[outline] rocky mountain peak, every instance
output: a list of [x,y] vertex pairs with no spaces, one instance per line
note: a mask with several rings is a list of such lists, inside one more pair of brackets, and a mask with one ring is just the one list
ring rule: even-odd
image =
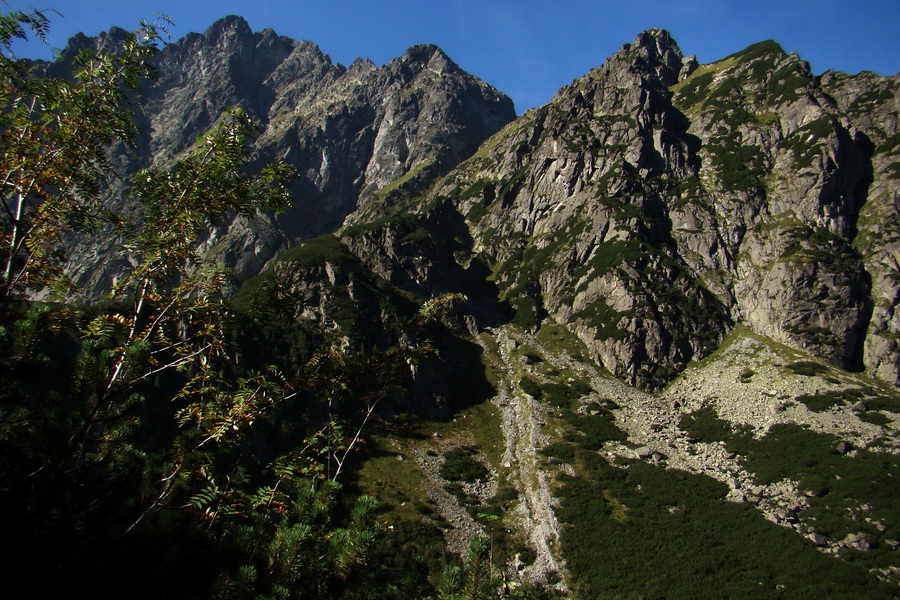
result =
[[202,35],[212,41],[217,41],[224,37],[233,35],[242,38],[251,38],[253,33],[248,23],[243,17],[235,15],[229,15],[214,22]]
[[[114,26],[108,31],[102,32],[95,37],[90,37],[81,32],[77,33],[69,39],[65,47],[60,53],[60,59],[59,63],[62,65],[70,65],[77,53],[83,49],[91,47],[97,49],[116,48],[119,44],[125,40],[129,32],[122,28]],[[51,72],[54,68],[51,64]]]
[[[283,248],[342,226],[445,203],[466,223],[472,251],[495,271],[500,296],[512,305],[520,322],[536,329],[548,317],[579,337],[595,360],[630,383],[658,389],[690,361],[710,353],[736,322],[844,367],[862,368],[887,381],[900,383],[900,277],[895,259],[900,219],[895,208],[899,81],[870,74],[812,76],[808,64],[773,41],[760,42],[711,64],[697,65],[662,28],[644,31],[598,68],[559,91],[551,103],[506,126],[515,116],[510,99],[461,69],[436,45],[416,45],[382,68],[360,58],[347,69],[334,65],[314,44],[293,42],[270,33],[250,34],[245,22],[237,17],[220,20],[206,33],[167,46],[160,54],[160,78],[140,108],[147,117],[150,160],[185,147],[207,130],[225,104],[244,107],[265,126],[257,142],[261,158],[283,157],[302,173],[296,185],[297,208],[258,227],[236,222],[224,226],[207,240],[242,279],[254,275]],[[210,42],[223,37],[238,41],[228,51]],[[423,272],[410,280],[425,281],[432,276]]]
[[404,62],[422,65],[439,74],[446,72],[456,71],[460,71],[459,67],[439,47],[433,44],[412,45],[399,59]]
[[125,40],[129,34],[129,32],[123,28],[115,26],[110,28],[108,32],[101,33],[98,37],[102,45],[103,43],[110,44],[114,44],[119,43]]
[[662,83],[667,86],[676,83],[681,77],[681,73],[684,66],[684,57],[678,45],[666,29],[650,29],[639,34],[632,43],[626,44],[613,58],[631,65],[640,70],[655,73]]
[[[318,45],[308,40],[304,40],[295,46],[292,52],[294,60],[299,60],[306,68],[321,67],[331,67],[333,64],[330,56],[324,53]],[[286,38],[278,38],[281,40],[286,40]]]
[[646,50],[656,57],[662,56],[668,53],[673,52],[680,57],[681,51],[677,43],[671,36],[667,29],[652,28],[639,33],[630,45],[631,49],[641,48]]
[[347,70],[347,76],[357,76],[363,73],[367,73],[377,69],[377,67],[374,62],[367,58],[365,59],[358,57],[353,62]]
[[900,381],[898,298],[893,278],[872,274],[896,272],[892,251],[871,242],[894,230],[897,217],[891,180],[896,169],[897,82],[889,78],[831,75],[821,78],[821,89],[807,63],[768,40],[705,66],[685,57],[666,30],[651,30],[641,34],[598,68],[559,91],[550,104],[527,114],[492,140],[474,160],[449,175],[440,193],[455,199],[471,226],[475,249],[490,258],[501,292],[515,308],[518,322],[537,327],[545,315],[578,335],[602,365],[630,382],[651,388],[661,385],[686,363],[711,351],[734,322],[743,322],[762,334],[804,349],[843,367],[865,368],[892,382]]

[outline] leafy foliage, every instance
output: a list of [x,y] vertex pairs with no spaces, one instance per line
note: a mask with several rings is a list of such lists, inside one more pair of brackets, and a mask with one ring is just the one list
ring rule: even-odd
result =
[[438,600],[484,600],[497,597],[497,590],[500,583],[500,579],[497,573],[490,564],[490,547],[489,540],[484,537],[476,537],[471,542],[466,562],[463,567],[455,566],[448,567],[445,571],[442,579],[438,586]]
[[[841,439],[833,435],[818,433],[795,424],[776,424],[760,439],[754,438],[748,426],[734,427],[718,417],[713,409],[705,408],[684,417],[681,424],[695,440],[706,442],[724,441],[729,450],[739,455],[745,466],[761,484],[770,484],[787,478],[798,483],[800,490],[808,495],[809,507],[801,513],[803,517],[814,523],[817,531],[835,539],[862,531],[877,540],[896,535],[895,523],[900,510],[895,494],[891,492],[895,487],[893,480],[898,461],[895,456],[870,449],[859,449],[851,456],[838,451]],[[816,396],[802,396],[797,398],[816,410],[825,410],[835,402],[852,401],[875,391],[862,388]],[[878,548],[854,558],[855,562],[881,568],[889,563],[889,552],[884,548]],[[878,402],[877,395],[872,398],[876,407],[887,407]],[[872,523],[884,524],[880,530]]]
[[130,140],[134,127],[129,113],[123,109],[127,90],[136,89],[142,80],[153,75],[151,60],[160,36],[156,27],[143,23],[139,35],[129,35],[118,53],[106,54],[87,47],[77,54],[71,79],[34,76],[28,62],[11,58],[12,39],[25,37],[25,26],[30,27],[39,37],[46,35],[50,21],[42,12],[6,14],[0,22],[0,188],[4,211],[2,216],[3,236],[0,245],[1,281],[4,295],[45,287],[62,293],[72,288],[59,265],[59,238],[68,229],[91,230],[110,218],[100,202],[109,170],[107,150],[113,142]]
[[[231,353],[236,327],[231,308],[219,297],[226,273],[197,252],[197,240],[212,222],[229,216],[285,207],[293,169],[276,162],[252,174],[246,169],[254,126],[241,111],[230,112],[178,163],[139,171],[132,183],[132,201],[139,211],[131,220],[101,207],[109,173],[105,153],[110,144],[128,142],[133,127],[124,94],[149,75],[158,33],[146,24],[115,52],[84,50],[71,80],[47,77],[9,56],[10,41],[30,28],[43,36],[48,22],[42,13],[14,13],[0,17],[0,144],[0,189],[4,204],[0,314],[0,361],[5,383],[0,390],[0,505],[9,517],[2,527],[7,566],[25,577],[92,589],[98,594],[235,598],[356,597],[380,570],[363,568],[385,533],[377,517],[377,504],[371,497],[348,498],[338,482],[377,416],[380,401],[396,392],[412,366],[433,354],[430,343],[420,339],[429,322],[439,321],[463,298],[457,294],[429,300],[387,349],[356,354],[334,349],[308,347],[285,360],[250,368]],[[134,268],[120,277],[108,302],[90,308],[23,301],[23,295],[50,287],[61,292],[75,291],[60,267],[62,235],[68,228],[90,229],[114,227]]]

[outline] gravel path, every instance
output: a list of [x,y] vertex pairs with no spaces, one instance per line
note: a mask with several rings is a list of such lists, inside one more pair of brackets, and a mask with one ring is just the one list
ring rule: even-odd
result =
[[[495,339],[499,342],[501,363],[504,374],[501,390],[494,400],[501,410],[502,426],[506,445],[503,456],[502,463],[520,494],[520,502],[516,508],[515,515],[537,555],[535,562],[523,570],[522,577],[527,581],[545,581],[548,573],[561,572],[565,564],[555,556],[552,547],[558,546],[559,523],[552,508],[556,502],[551,491],[551,481],[541,467],[541,458],[538,451],[550,441],[541,430],[541,424],[545,422],[546,408],[530,396],[513,387],[513,382],[520,380],[522,364],[509,354],[515,343],[507,328],[493,331]],[[557,588],[565,592],[565,587],[561,585]]]
[[[414,450],[416,461],[424,476],[424,485],[426,493],[435,505],[439,513],[452,526],[444,531],[446,544],[450,551],[465,556],[472,538],[479,535],[484,535],[484,529],[460,503],[457,497],[447,492],[444,487],[447,483],[439,474],[442,461],[441,455],[430,455],[421,449]],[[488,490],[489,495],[493,495],[493,490]]]

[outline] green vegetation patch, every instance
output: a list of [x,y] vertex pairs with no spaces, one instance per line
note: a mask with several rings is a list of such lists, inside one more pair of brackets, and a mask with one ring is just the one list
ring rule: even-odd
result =
[[298,269],[303,269],[331,264],[341,267],[346,267],[358,265],[358,260],[338,238],[330,233],[316,238],[311,239],[292,249],[286,251],[277,258],[278,262],[290,262],[295,264]]
[[478,450],[469,446],[460,446],[444,453],[439,473],[442,478],[451,482],[466,482],[487,481],[490,477],[490,472],[482,463],[475,458]]
[[674,99],[676,104],[687,110],[690,109],[705,99],[711,84],[715,76],[715,72],[711,71],[707,71],[699,74],[693,75],[678,89]]
[[427,243],[431,241],[431,235],[423,226],[417,226],[415,230],[403,236],[398,242],[402,245],[414,245]]
[[688,433],[690,438],[699,442],[712,443],[719,441],[723,441],[729,451],[738,454],[746,454],[750,451],[752,438],[750,428],[746,426],[735,427],[729,422],[718,417],[716,411],[710,407],[705,407],[694,412],[683,416],[680,422],[680,428]]
[[537,334],[537,339],[548,351],[563,354],[571,357],[577,360],[583,360],[583,357],[588,355],[589,351],[580,338],[569,330],[550,319],[545,319],[542,324],[540,329]]
[[571,463],[575,461],[576,445],[568,442],[561,441],[551,443],[540,450],[542,454],[563,463]]
[[900,179],[900,162],[895,162],[888,166],[887,169],[889,178],[894,179]]
[[[595,452],[607,441],[627,439],[615,426],[608,406],[590,402],[584,415],[563,407],[560,415],[573,430],[541,450],[551,461],[573,464],[576,476],[561,476],[559,489],[562,550],[571,573],[572,598],[765,598],[802,599],[818,596],[893,598],[894,589],[877,581],[866,570],[883,563],[876,548],[863,563],[848,563],[820,553],[804,538],[771,523],[750,505],[726,502],[726,486],[709,478],[633,460],[616,466]],[[801,481],[802,489],[821,495],[810,499],[815,526],[828,534],[845,535],[840,527],[861,529],[848,511],[852,504],[822,504],[833,495],[851,498],[867,485],[881,487],[862,499],[881,523],[898,523],[889,519],[893,476],[898,472],[895,457],[862,452],[861,474],[850,478],[849,471],[861,465],[854,459],[835,453],[836,437],[816,434],[800,428],[774,428],[767,439],[755,440],[747,427],[734,427],[709,408],[687,416],[682,424],[695,439],[712,442],[726,440],[760,476],[760,480],[778,480],[789,475]],[[834,464],[843,476],[837,484],[828,469]],[[824,518],[833,512],[839,515],[835,524]],[[883,536],[896,535],[891,528]]]
[[598,245],[591,259],[577,269],[574,274],[575,280],[585,282],[587,277],[601,277],[610,272],[623,263],[632,265],[640,271],[647,260],[648,246],[639,240],[635,239],[623,240],[606,240]]
[[[399,193],[408,195],[417,191],[423,186],[425,181],[430,179],[434,176],[432,172],[435,163],[435,159],[430,157],[413,167],[408,171],[382,188],[375,192],[375,197],[384,200]],[[408,191],[404,191],[403,188],[408,186],[415,189]]]
[[686,112],[691,112],[702,105],[701,103],[705,100],[716,77],[739,63],[733,56],[719,61],[700,66],[688,77],[669,88],[674,94],[674,102],[678,107]]
[[634,310],[624,311],[617,311],[610,307],[605,298],[601,297],[573,315],[577,319],[583,319],[596,329],[595,338],[602,340],[621,340],[627,338],[628,332],[620,324],[622,320],[631,318],[634,314]]
[[624,197],[614,196],[612,197],[603,197],[598,199],[599,203],[607,207],[610,211],[610,217],[615,220],[622,223],[626,223],[632,220],[642,218],[644,212],[642,207],[629,201],[629,199]]
[[[776,42],[769,40],[752,45],[719,61],[701,66],[689,77],[670,88],[674,95],[674,103],[685,112],[693,112],[705,109],[712,109],[723,119],[731,124],[749,122],[755,120],[743,107],[749,84],[761,83],[767,81],[778,59],[785,54]],[[735,67],[746,67],[750,72],[742,72],[739,78],[734,71]]]
[[856,97],[849,107],[849,112],[856,114],[870,111],[878,106],[888,102],[892,102],[894,94],[890,87],[886,85],[877,85]]
[[875,389],[871,387],[864,387],[860,389],[865,395],[864,403],[868,410],[878,410],[891,412],[896,414],[900,414],[900,398],[895,394],[891,395],[879,392]]
[[[627,311],[615,311],[602,297],[576,313],[573,317],[583,319],[595,328],[596,340],[621,339],[628,335],[623,319],[629,319],[637,327],[638,335],[647,322],[655,322],[669,332],[676,343],[691,354],[691,346],[700,348],[700,356],[710,352],[718,345],[728,318],[720,304],[670,251],[665,242],[634,239],[608,241],[597,247],[591,259],[574,271],[579,283],[576,294],[587,288],[591,277],[599,277],[610,270],[616,269],[616,277],[626,286],[633,303]],[[638,375],[647,385],[661,387],[684,365],[662,366],[647,361]],[[617,267],[626,262],[629,269]]]
[[762,179],[765,173],[766,161],[765,156],[757,146],[745,146],[735,142],[733,137],[717,137],[704,147],[707,152],[723,188],[727,190],[742,190],[747,191],[759,188],[762,184]]
[[797,396],[796,400],[803,403],[810,410],[816,412],[824,412],[848,402],[853,403],[864,397],[863,391],[858,389],[849,389],[809,395],[808,394]]
[[795,374],[809,377],[826,375],[831,373],[831,368],[818,362],[810,361],[798,361],[785,365],[786,368]]
[[813,167],[816,159],[822,152],[823,143],[833,135],[835,128],[830,117],[822,117],[799,128],[780,142],[779,147],[792,153],[797,169],[805,169]]
[[577,402],[584,396],[592,392],[592,388],[584,382],[576,381],[570,384],[554,383],[548,383],[541,385],[542,397],[546,403],[559,408],[573,409],[577,408]]
[[816,433],[795,424],[775,424],[762,439],[753,441],[750,445],[750,450],[746,452],[745,465],[755,476],[757,481],[762,484],[770,484],[786,478],[799,479],[805,476],[815,475],[820,471],[819,466],[823,461],[842,460],[834,454],[834,449],[840,440],[837,436]]
[[796,398],[811,410],[817,412],[823,412],[842,405],[851,405],[861,401],[865,408],[857,412],[857,417],[866,422],[881,426],[887,425],[892,419],[887,416],[875,411],[883,411],[900,414],[900,399],[895,395],[882,393],[870,386],[822,393],[811,395],[801,395]]
[[558,514],[563,524],[562,546],[572,578],[574,599],[614,598],[729,599],[843,597],[893,598],[893,588],[879,583],[862,568],[822,554],[801,537],[770,522],[749,505],[725,502],[725,486],[710,478],[632,461],[626,469],[617,468],[598,456],[581,453],[583,475],[563,478],[560,490],[561,505]]
[[566,435],[565,440],[587,450],[596,451],[602,448],[607,442],[614,441],[623,442],[627,440],[627,435],[616,426],[612,415],[607,409],[586,414],[567,411],[563,413],[563,419],[576,430]]
[[475,203],[466,214],[465,217],[466,220],[471,223],[477,223],[481,221],[488,212],[487,208],[481,203]]
[[542,399],[543,391],[540,385],[533,379],[529,377],[524,377],[519,382],[519,386],[522,391],[536,399]]
[[780,45],[775,41],[770,39],[755,43],[740,51],[728,56],[725,60],[732,58],[743,64],[760,59],[774,61],[774,59],[784,55],[784,51]]
[[884,427],[885,426],[892,422],[892,419],[878,412],[865,411],[857,415],[860,420],[876,425]]
[[895,155],[900,153],[900,132],[897,132],[883,139],[876,147],[875,152],[878,153],[882,153],[890,155]]
[[676,199],[673,207],[676,211],[682,209],[689,204],[699,204],[706,206],[705,190],[703,188],[699,178],[692,176],[683,178],[674,192]]
[[[863,553],[844,552],[845,556],[869,568],[887,568],[892,562],[891,548],[882,541],[900,536],[900,497],[896,477],[900,467],[900,456],[862,448],[851,454],[837,450],[843,444],[839,436],[815,432],[797,424],[775,424],[763,438],[754,438],[746,426],[736,427],[718,417],[713,410],[708,408],[685,416],[681,424],[693,439],[705,442],[724,441],[728,450],[739,454],[745,468],[753,474],[757,483],[765,485],[788,479],[798,482],[799,489],[808,496],[809,508],[800,514],[820,533],[832,539],[842,539],[850,533],[866,533],[875,541],[871,550]],[[825,403],[834,397],[810,400]]]
[[519,237],[517,245],[503,262],[498,265],[496,270],[498,282],[504,290],[504,295],[514,310],[513,322],[523,328],[529,330],[535,330],[547,315],[541,301],[541,279],[544,274],[559,268],[559,263],[572,239],[581,234],[587,225],[583,222],[576,221],[551,234],[538,235],[531,238]]
[[543,357],[535,350],[529,346],[525,346],[523,345],[521,349],[521,355],[529,360],[533,363],[539,363],[543,362]]
[[412,460],[400,460],[404,456],[390,449],[385,441],[377,439],[369,446],[375,450],[361,465],[354,483],[362,492],[376,496],[380,501],[390,506],[392,510],[400,515],[410,518],[420,517],[419,512],[430,506],[430,502],[422,486],[422,475]]
[[774,72],[768,82],[766,90],[767,98],[767,102],[772,105],[790,102],[799,98],[801,90],[807,87],[810,83],[809,79],[798,63],[791,63],[781,67]]
[[382,217],[374,220],[348,226],[341,231],[340,236],[354,238],[359,237],[365,234],[386,229],[392,227],[398,227],[413,228],[417,226],[419,222],[419,216],[415,214],[406,212],[401,212],[394,215]]
[[[863,531],[877,541],[873,550],[852,558],[871,567],[885,567],[891,563],[890,548],[879,540],[896,539],[900,532],[900,499],[896,477],[900,470],[900,456],[860,448],[853,457],[839,454],[834,450],[840,440],[836,436],[812,432],[796,425],[779,425],[773,427],[767,436],[757,442],[757,446],[747,459],[747,466],[754,472],[761,483],[776,481],[786,477],[799,481],[800,487],[811,495],[809,508],[801,514],[810,519],[821,533],[835,539],[843,539],[847,534]],[[883,531],[874,526],[873,522],[881,523]]]
[[[324,313],[337,325],[341,336],[347,336],[354,345],[376,345],[390,335],[391,328],[398,324],[398,318],[409,318],[418,308],[418,303],[413,295],[396,287],[364,267],[342,242],[332,234],[309,240],[297,247],[282,253],[275,264],[244,284],[230,304],[272,332],[274,324],[284,333],[302,328],[296,321],[302,299],[298,294],[296,284],[301,279],[309,276],[331,292],[321,299]],[[355,284],[354,292],[344,283],[332,283],[315,271],[329,264]],[[334,334],[316,330],[315,335],[321,338]]]
[[[726,502],[726,487],[712,479],[637,461],[627,461],[624,469],[587,450],[577,435],[562,442],[546,446],[543,454],[563,462],[575,462],[577,477],[563,476],[559,492],[563,550],[572,576],[574,598],[621,597],[711,598],[808,598],[816,595],[857,597],[892,598],[896,589],[869,576],[867,570],[891,565],[890,547],[878,541],[870,552],[843,552],[844,560],[824,555],[799,535],[770,523],[750,505]],[[849,533],[865,532],[877,540],[897,538],[899,521],[896,478],[900,457],[861,449],[853,458],[836,453],[837,436],[818,434],[794,425],[775,426],[764,439],[754,439],[747,427],[735,427],[718,417],[713,409],[707,408],[684,417],[681,424],[695,440],[707,442],[725,441],[730,450],[741,453],[746,466],[764,484],[788,477],[800,482],[800,488],[809,494],[810,508],[800,515],[815,525],[817,531],[833,539],[842,539]]]
[[516,325],[526,330],[533,330],[539,325],[544,312],[538,300],[531,296],[519,296],[514,298],[511,302],[514,314],[511,322]]
[[[345,272],[358,271],[361,266],[358,260],[335,235],[327,234],[307,241],[296,247],[283,252],[276,260],[281,263],[288,262],[298,270],[306,270],[330,264]],[[247,311],[265,309],[265,304],[277,301],[282,309],[291,314],[296,306],[291,306],[287,298],[282,298],[284,290],[275,269],[269,267],[265,271],[245,282],[232,302],[235,307]]]
[[485,189],[489,189],[498,183],[494,180],[490,179],[478,179],[469,183],[463,188],[459,187],[455,188],[451,194],[451,197],[460,200],[464,200],[478,197],[481,198],[485,195]]

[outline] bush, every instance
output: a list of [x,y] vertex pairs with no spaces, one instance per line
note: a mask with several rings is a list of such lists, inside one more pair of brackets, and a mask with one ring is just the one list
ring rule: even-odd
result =
[[752,442],[752,438],[746,426],[738,427],[736,431],[729,422],[719,418],[714,408],[707,407],[683,416],[680,422],[680,428],[688,432],[691,438],[697,441],[709,443],[719,441],[724,441],[728,450],[742,455],[747,453]]
[[440,468],[439,474],[445,480],[453,482],[466,482],[485,481],[490,478],[490,473],[487,468],[474,457],[476,449],[466,446],[461,446],[443,453],[444,461]]
[[550,458],[556,459],[561,462],[566,463],[572,463],[575,459],[575,447],[573,444],[564,442],[554,442],[544,447],[541,451],[541,453]]
[[[573,580],[572,598],[685,598],[696,599],[733,598],[779,598],[844,597],[893,598],[892,588],[876,581],[863,568],[820,553],[798,535],[771,523],[750,506],[723,501],[726,487],[710,478],[636,462],[621,470],[595,455],[584,461],[584,475],[563,479],[560,491],[561,505],[557,513],[563,524],[561,544]],[[650,565],[651,577],[641,565]]]
[[543,396],[547,403],[558,408],[571,409],[575,407],[575,403],[581,398],[586,388],[588,394],[591,390],[583,384],[579,386],[553,383],[549,383],[541,386],[543,392]]
[[816,376],[826,374],[830,371],[828,368],[818,363],[811,361],[799,361],[797,362],[786,365],[786,368],[796,374],[804,376]]
[[532,378],[523,378],[519,380],[519,385],[522,391],[536,399],[541,399],[543,395],[542,389]]
[[852,403],[862,398],[864,393],[860,390],[854,389],[840,391],[828,392],[816,395],[805,395],[797,396],[796,399],[806,405],[809,410],[816,412],[823,412],[828,410],[847,401]]

